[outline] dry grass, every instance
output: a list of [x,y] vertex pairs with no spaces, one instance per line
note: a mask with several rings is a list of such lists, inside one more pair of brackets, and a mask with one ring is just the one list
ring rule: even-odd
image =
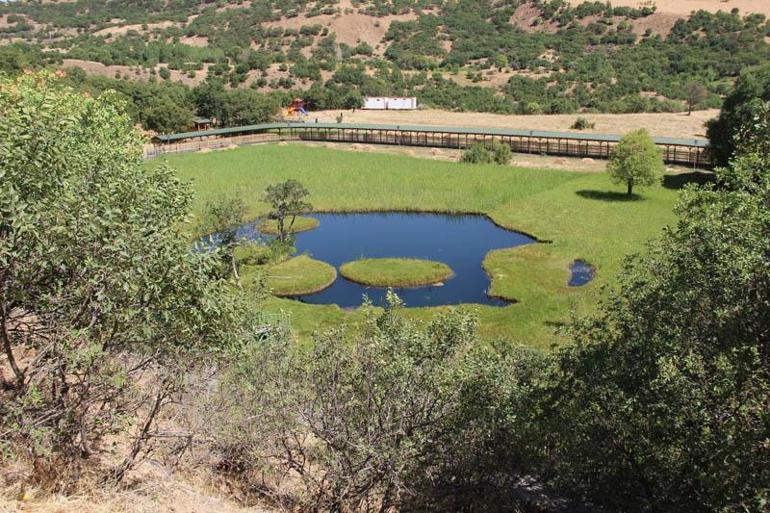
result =
[[[126,76],[131,80],[148,81],[151,75],[148,68],[137,66],[115,65],[107,65],[97,62],[78,59],[64,58],[62,62],[61,68],[77,67],[84,70],[87,74],[92,75],[114,78],[118,73],[121,77]],[[206,78],[208,74],[208,68],[212,65],[209,63],[204,63],[204,69],[197,71],[195,77],[188,77],[187,74],[178,70],[169,70],[171,81],[184,83],[189,86],[194,86],[203,82]],[[165,65],[157,65],[155,68],[156,72]]]
[[[467,127],[494,128],[506,128],[528,130],[542,130],[575,131],[570,128],[578,116],[574,114],[556,115],[511,115],[465,112],[453,112],[431,109],[414,111],[372,111],[360,110],[344,112],[344,122],[360,123],[411,124]],[[690,117],[685,113],[600,114],[580,114],[596,125],[595,129],[581,132],[585,133],[623,134],[638,128],[647,128],[653,135],[677,137],[705,137],[704,122],[718,115],[718,110],[695,111]],[[334,122],[340,111],[310,112],[310,119],[318,118],[321,122]]]
[[[657,6],[657,12],[682,16],[685,16],[694,11],[701,10],[712,12],[716,12],[720,10],[728,12],[734,8],[739,8],[742,14],[755,13],[761,13],[770,16],[770,1],[766,0],[612,0],[613,6],[626,6],[635,7],[653,5]],[[576,5],[584,2],[586,0],[568,0],[569,3]]]
[[[447,162],[455,162],[459,161],[462,150],[439,148],[410,147],[387,145],[375,145],[355,143],[327,143],[302,141],[292,143],[312,147],[322,147],[338,150],[397,155],[435,160]],[[510,166],[522,168],[550,169],[579,172],[606,172],[606,161],[587,158],[578,158],[547,156],[532,154],[518,154],[514,153]]]
[[23,512],[50,513],[205,513],[213,512],[230,513],[268,513],[276,510],[261,506],[245,507],[237,504],[229,487],[222,484],[217,491],[211,485],[211,480],[205,476],[181,476],[158,464],[146,463],[140,470],[141,478],[129,483],[124,489],[107,489],[94,487],[69,496],[57,495],[53,496],[44,494],[37,489],[29,489],[24,492],[25,498],[21,498],[18,487],[11,487],[0,491],[0,513]]

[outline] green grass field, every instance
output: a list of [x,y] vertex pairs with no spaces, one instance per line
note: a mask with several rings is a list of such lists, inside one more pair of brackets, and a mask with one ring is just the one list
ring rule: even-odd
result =
[[434,284],[445,281],[453,276],[453,270],[444,263],[410,258],[377,258],[373,259],[366,258],[344,263],[340,268],[340,274],[351,281],[365,285],[377,287],[413,287]]
[[[660,233],[661,228],[675,219],[672,210],[680,187],[698,175],[667,175],[659,186],[640,191],[640,196],[626,197],[621,187],[613,186],[605,174],[450,163],[392,155],[339,151],[295,145],[263,145],[205,154],[183,154],[166,158],[182,179],[191,181],[196,192],[196,210],[221,194],[239,193],[249,205],[254,218],[265,213],[268,207],[259,201],[265,186],[293,177],[310,190],[312,202],[317,211],[376,211],[397,210],[457,213],[484,213],[500,225],[551,242],[492,252],[483,264],[493,280],[492,293],[518,302],[507,307],[469,306],[479,313],[482,337],[502,338],[545,348],[560,341],[554,330],[575,314],[587,311],[594,306],[603,286],[612,284],[625,256],[643,249],[646,242]],[[363,320],[360,311],[345,311],[335,306],[304,305],[290,300],[270,299],[263,308],[287,311],[300,338],[316,330]],[[570,262],[580,257],[597,268],[596,280],[582,288],[567,288]],[[426,320],[443,308],[410,309],[410,316]]]

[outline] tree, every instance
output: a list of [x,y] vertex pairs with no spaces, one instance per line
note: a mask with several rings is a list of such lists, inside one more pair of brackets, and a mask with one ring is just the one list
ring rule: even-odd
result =
[[[264,200],[271,205],[271,210],[268,216],[277,222],[278,241],[282,242],[286,242],[292,231],[296,216],[311,211],[313,206],[305,200],[310,194],[308,190],[300,183],[295,180],[291,179],[284,182],[266,187]],[[287,218],[290,222],[286,227]]]
[[247,210],[245,204],[240,196],[229,197],[223,196],[206,205],[200,232],[208,234],[210,243],[215,245],[223,265],[217,276],[224,277],[232,275],[239,283],[240,279],[235,253],[241,242],[238,237],[238,228],[244,221]]
[[220,122],[225,126],[239,126],[263,123],[270,121],[277,113],[279,109],[279,105],[276,99],[270,96],[261,94],[256,91],[250,90],[233,89],[226,92],[223,101]]
[[686,99],[688,107],[688,115],[691,115],[694,108],[708,98],[708,91],[705,86],[697,82],[690,82],[686,87],[687,98]]
[[498,54],[495,58],[495,65],[501,73],[503,69],[508,67],[509,66],[509,62],[508,57],[504,54]]
[[710,141],[709,153],[714,164],[721,166],[726,166],[736,151],[737,146],[736,137],[739,131],[743,129],[757,117],[757,112],[761,110],[763,103],[770,102],[770,65],[763,65],[742,71],[732,92],[726,97],[718,118],[707,122],[707,134]]
[[608,171],[612,180],[616,183],[622,183],[627,185],[627,195],[632,195],[634,186],[651,186],[657,182],[665,169],[661,151],[654,143],[648,132],[644,128],[625,135],[617,146],[613,149],[608,166]]
[[203,355],[210,362],[249,336],[245,303],[230,287],[209,278],[214,263],[209,255],[193,252],[184,228],[192,196],[190,190],[165,165],[147,165],[143,158],[143,140],[114,94],[86,97],[65,87],[48,75],[23,75],[14,80],[0,80],[0,163],[0,346],[4,358],[0,368],[0,427],[4,454],[29,465],[31,480],[55,488],[67,487],[89,457],[102,452],[105,437],[117,435],[132,442],[126,452],[114,451],[123,461],[106,474],[119,480],[147,449],[160,411],[183,389],[184,375],[180,370],[193,368]]
[[549,440],[559,489],[571,491],[579,502],[589,502],[614,511],[674,513],[684,511],[765,511],[770,477],[767,451],[770,385],[770,268],[767,264],[770,251],[770,125],[767,112],[753,123],[759,137],[739,144],[739,152],[729,169],[718,170],[720,185],[685,189],[677,206],[678,221],[644,255],[633,258],[621,273],[619,291],[602,303],[598,315],[573,327],[574,346],[561,351],[553,379],[556,384],[547,395],[553,417],[542,422],[554,431]]
[[161,97],[152,101],[151,103],[142,114],[144,121],[143,123],[146,128],[164,134],[180,132],[184,131],[191,126],[193,118],[193,111],[185,105],[174,102],[171,98]]

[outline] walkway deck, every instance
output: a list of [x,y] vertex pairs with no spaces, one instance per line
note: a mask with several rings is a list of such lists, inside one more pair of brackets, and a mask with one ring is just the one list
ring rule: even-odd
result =
[[[156,136],[150,156],[166,153],[189,151],[276,140],[299,140],[413,146],[462,149],[477,142],[489,142],[496,140],[509,145],[514,152],[519,153],[606,159],[622,136],[602,134],[486,128],[472,128],[419,125],[391,125],[328,123],[268,123],[256,125]],[[708,141],[703,139],[688,139],[664,137],[653,137],[654,142],[662,149],[665,162],[701,168],[710,168],[710,163],[707,153]]]

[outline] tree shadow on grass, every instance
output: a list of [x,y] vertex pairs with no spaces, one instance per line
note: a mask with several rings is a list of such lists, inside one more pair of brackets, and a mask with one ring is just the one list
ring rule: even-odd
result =
[[629,195],[624,192],[610,191],[584,190],[580,190],[575,192],[576,194],[586,199],[610,202],[629,202],[638,201],[642,199],[641,195],[635,194]]
[[702,185],[714,182],[715,178],[715,174],[708,172],[694,171],[692,172],[669,175],[665,175],[663,178],[663,187],[670,189],[680,189],[689,184],[695,184]]

